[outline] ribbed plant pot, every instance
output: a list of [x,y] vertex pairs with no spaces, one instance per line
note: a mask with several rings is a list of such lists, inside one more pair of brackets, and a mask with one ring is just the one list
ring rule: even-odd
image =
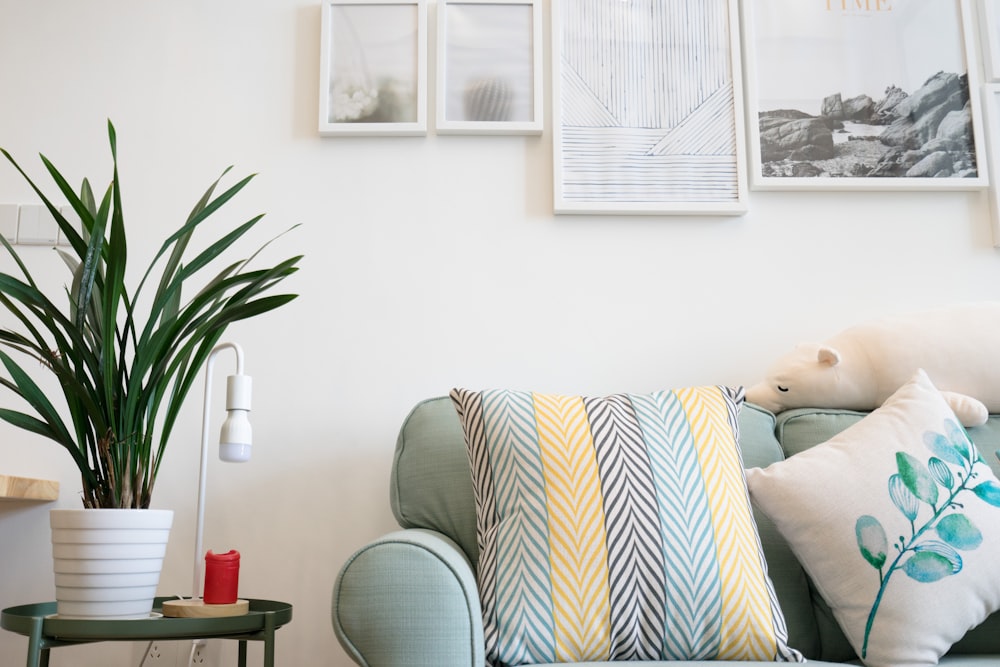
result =
[[88,619],[128,619],[149,617],[156,592],[173,517],[173,510],[111,509],[52,509],[50,514],[56,593],[57,613],[60,617]]

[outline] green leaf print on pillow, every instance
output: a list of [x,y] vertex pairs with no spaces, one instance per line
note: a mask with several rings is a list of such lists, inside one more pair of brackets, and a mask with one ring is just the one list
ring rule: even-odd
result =
[[[977,482],[976,464],[985,465],[966,433],[953,419],[945,420],[944,433],[925,433],[924,442],[933,454],[925,464],[909,453],[896,452],[896,472],[888,478],[888,491],[891,501],[910,524],[910,536],[900,535],[892,545],[896,552],[890,563],[890,550],[886,530],[878,519],[869,515],[858,517],[855,526],[857,543],[863,559],[878,571],[880,585],[867,619],[861,655],[863,660],[866,656],[870,634],[881,602],[893,573],[900,570],[916,582],[929,583],[957,574],[962,570],[963,562],[959,551],[970,551],[979,547],[984,537],[978,528],[961,510],[965,508],[957,499],[960,493],[967,492],[994,507],[1000,507],[1000,485],[993,481]],[[925,505],[931,513],[926,522],[918,526],[920,511]]]

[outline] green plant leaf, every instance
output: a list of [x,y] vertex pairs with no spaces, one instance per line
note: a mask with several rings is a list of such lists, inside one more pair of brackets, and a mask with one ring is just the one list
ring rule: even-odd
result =
[[954,476],[949,466],[943,461],[936,457],[932,457],[928,462],[928,468],[930,473],[936,482],[949,491],[954,488]]
[[944,425],[946,434],[931,432],[924,433],[924,442],[936,456],[948,462],[958,466],[964,467],[970,459],[970,450],[968,437],[958,424],[951,420],[946,420]]
[[[82,246],[82,242],[74,227],[66,219],[40,188],[27,174],[6,150],[0,148],[0,152],[12,164],[39,197],[48,210],[54,217],[58,226],[75,250]],[[67,188],[63,191],[69,202],[78,213],[81,209],[79,199],[61,176],[56,172],[53,177],[60,189]],[[44,156],[40,156],[43,162],[48,166],[48,162]]]
[[857,541],[862,557],[875,568],[881,570],[887,560],[888,542],[886,534],[881,524],[874,516],[864,515],[857,519],[855,530]]
[[897,452],[896,456],[897,468],[900,476],[906,487],[919,499],[932,506],[936,505],[938,498],[938,487],[925,466],[913,456],[905,452]]
[[[163,294],[179,268],[185,251],[196,226],[191,225],[192,221],[201,215],[212,199],[212,195],[224,176],[233,168],[231,166],[226,168],[216,181],[212,183],[192,210],[189,215],[186,223],[187,231],[176,238],[173,250],[161,275],[161,279],[153,302],[160,301]],[[179,289],[174,300],[179,302],[180,298]],[[160,254],[167,248],[166,244]]]
[[47,396],[21,367],[16,364],[11,357],[4,352],[0,352],[0,359],[11,378],[18,394],[34,408],[61,442],[71,442],[71,437],[55,408],[49,400]]
[[919,500],[908,488],[899,474],[894,474],[890,476],[888,483],[889,494],[891,499],[895,505],[906,517],[911,522],[915,521],[919,510]]
[[1000,485],[993,481],[984,481],[972,488],[972,491],[982,500],[996,507],[1000,507]]
[[974,463],[978,458],[978,452],[964,428],[956,421],[952,419],[946,419],[944,423],[945,433],[954,448],[968,461]]
[[0,419],[9,423],[19,428],[44,436],[49,439],[58,440],[59,435],[46,423],[33,416],[0,407]]
[[963,513],[955,513],[943,516],[934,528],[943,541],[957,549],[964,550],[976,549],[982,543],[983,537],[980,531]]
[[91,302],[95,289],[100,293],[104,284],[104,277],[101,272],[103,255],[105,250],[105,232],[112,200],[112,193],[110,187],[103,199],[92,222],[90,238],[83,256],[78,272],[74,277],[73,288],[71,292],[76,314],[75,321],[78,328],[85,326],[84,319]]
[[934,541],[915,546],[913,555],[904,563],[903,568],[905,572],[910,578],[923,583],[930,583],[958,573],[962,568],[962,559],[955,549],[946,544]]

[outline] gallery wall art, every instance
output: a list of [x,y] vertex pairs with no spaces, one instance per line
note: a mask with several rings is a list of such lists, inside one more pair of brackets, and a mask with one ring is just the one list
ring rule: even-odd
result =
[[442,134],[541,134],[543,129],[543,77],[542,0],[439,0],[437,7],[436,131]]
[[[988,160],[992,173],[997,174],[1000,169],[1000,83],[990,83],[983,86],[983,106],[985,118]],[[1000,248],[1000,189],[994,181],[989,190],[989,199],[993,245]]]
[[321,36],[319,114],[319,134],[324,135],[424,135],[427,128],[427,20],[425,0],[406,0],[391,2],[380,0],[325,0],[321,7]]
[[995,0],[979,0],[978,7],[978,22],[980,29],[984,59],[985,78],[987,82],[1000,82],[1000,3]]
[[557,213],[687,214],[741,214],[745,212],[744,145],[738,11],[736,0],[633,0],[627,3],[602,0],[576,0],[551,3],[552,89],[554,161],[554,208]]
[[742,3],[751,184],[758,189],[972,189],[988,185],[975,56],[969,42],[974,41],[969,0],[864,0],[747,0]]

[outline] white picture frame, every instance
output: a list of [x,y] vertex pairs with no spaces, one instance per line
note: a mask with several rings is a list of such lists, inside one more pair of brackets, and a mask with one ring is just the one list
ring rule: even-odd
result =
[[[988,83],[983,86],[982,95],[986,133],[988,161],[993,174],[1000,173],[1000,128],[1000,83]],[[1000,248],[1000,188],[994,180],[988,191],[993,246]]]
[[986,82],[1000,82],[1000,0],[979,0],[978,7],[978,20],[980,27],[980,35],[984,66],[984,77]]
[[[808,2],[797,0],[743,0],[742,16],[751,188],[765,190],[923,190],[982,189],[989,185],[974,42],[971,0],[891,0]],[[940,121],[949,110],[959,114],[949,116],[948,146],[942,151]],[[931,105],[935,91],[953,91],[941,97],[941,106]]]
[[426,0],[324,0],[321,7],[321,36],[319,108],[319,132],[321,136],[356,135],[425,135],[427,131],[427,25]]
[[737,0],[633,0],[627,3],[596,0],[551,3],[554,210],[558,214],[737,215],[746,213],[745,150]]
[[544,126],[542,0],[437,0],[436,131],[441,134],[541,134]]

